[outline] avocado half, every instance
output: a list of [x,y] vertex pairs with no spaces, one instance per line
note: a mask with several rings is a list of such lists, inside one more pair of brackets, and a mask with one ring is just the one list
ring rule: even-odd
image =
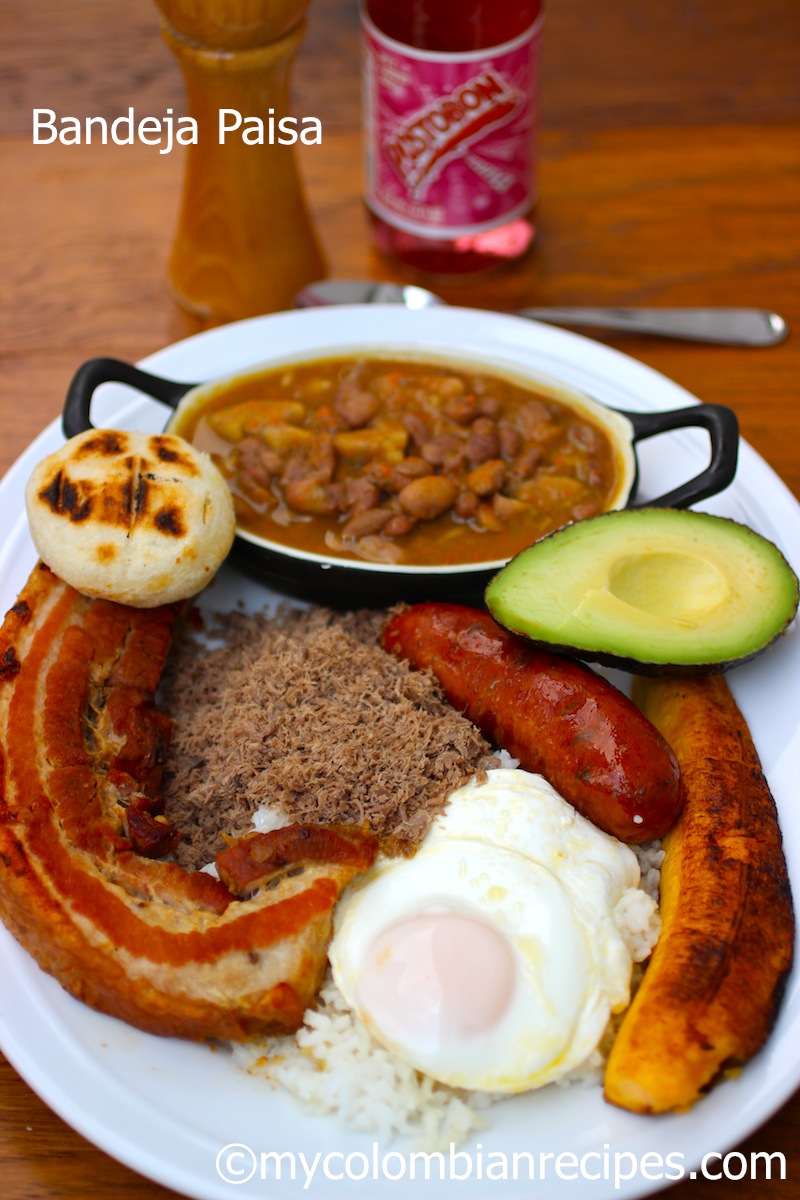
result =
[[787,628],[798,608],[798,578],[775,545],[744,525],[728,519],[688,510],[644,508],[616,511],[570,524],[539,540],[510,561],[492,580],[484,596],[489,610],[500,624],[536,643],[568,655],[646,674],[684,674],[722,672],[761,653]]

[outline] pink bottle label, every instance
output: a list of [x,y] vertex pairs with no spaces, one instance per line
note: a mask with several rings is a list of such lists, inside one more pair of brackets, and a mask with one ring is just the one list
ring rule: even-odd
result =
[[501,225],[526,213],[536,199],[536,105],[541,19],[511,43],[470,53],[444,54],[416,50],[384,37],[365,16],[363,20],[366,145],[366,200],[374,212],[392,226],[419,236],[460,237]]

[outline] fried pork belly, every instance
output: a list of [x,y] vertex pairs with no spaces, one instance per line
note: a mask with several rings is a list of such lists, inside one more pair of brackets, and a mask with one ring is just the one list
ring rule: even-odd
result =
[[27,951],[76,998],[151,1033],[199,1039],[214,1037],[229,1039],[296,1030],[319,987],[325,967],[333,907],[344,886],[375,859],[377,839],[360,829],[299,826],[240,840],[219,856],[221,880],[158,858],[174,849],[179,833],[162,817],[158,789],[169,740],[170,724],[153,703],[180,606],[139,609],[84,597],[39,563],[0,630],[0,917]]

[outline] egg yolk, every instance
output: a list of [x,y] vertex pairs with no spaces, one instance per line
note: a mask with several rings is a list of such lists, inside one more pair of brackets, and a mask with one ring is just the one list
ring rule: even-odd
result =
[[375,938],[367,952],[358,986],[359,1001],[373,1023],[395,1041],[428,1049],[483,1034],[497,1024],[508,1007],[514,992],[517,965],[508,940],[491,925],[462,913],[435,910],[389,925]]

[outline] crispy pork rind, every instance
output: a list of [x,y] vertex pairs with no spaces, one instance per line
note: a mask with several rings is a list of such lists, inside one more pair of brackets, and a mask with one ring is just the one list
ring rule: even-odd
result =
[[159,784],[171,729],[153,700],[180,605],[141,609],[85,598],[42,565],[36,568],[0,630],[0,917],[36,961],[78,999],[149,1032],[191,1038],[244,1039],[253,1035],[294,1031],[317,992],[325,967],[333,906],[347,882],[374,859],[378,841],[360,829],[275,831],[224,852],[232,887],[204,872],[191,872],[155,856],[171,849],[177,833],[160,814]]

